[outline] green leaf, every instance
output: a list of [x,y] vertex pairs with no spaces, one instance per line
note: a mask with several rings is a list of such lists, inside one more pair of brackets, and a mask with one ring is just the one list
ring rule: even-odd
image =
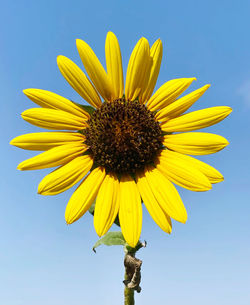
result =
[[95,202],[96,201],[94,201],[88,211],[90,211],[88,212],[94,216]]
[[95,110],[95,108],[91,106],[87,105],[80,104],[75,102],[71,100],[71,102],[72,102],[83,109],[88,113],[91,115],[92,115],[92,114]]
[[74,103],[76,104],[84,110],[91,115],[92,115],[92,114],[95,110],[95,108],[91,106],[87,105],[81,105],[83,104]]
[[166,135],[170,135],[174,132],[170,132],[162,131],[162,136]]
[[114,245],[120,245],[125,246],[126,244],[126,242],[121,232],[120,231],[117,231],[113,232],[109,232],[105,234],[102,238],[97,241],[93,247],[93,251],[96,252],[96,250],[95,250],[98,246],[103,245],[111,246]]
[[120,227],[120,223],[119,218],[117,215],[116,218],[114,222],[116,225]]

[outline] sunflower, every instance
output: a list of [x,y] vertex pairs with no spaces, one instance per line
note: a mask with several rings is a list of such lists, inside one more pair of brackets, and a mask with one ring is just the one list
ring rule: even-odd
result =
[[181,78],[168,81],[164,84],[152,95],[160,69],[162,54],[162,43],[159,38],[151,47],[145,38],[140,39],[132,52],[127,68],[125,90],[124,88],[122,60],[119,44],[115,35],[110,31],[106,38],[105,48],[107,73],[89,45],[84,41],[77,39],[76,43],[79,54],[88,76],[71,60],[63,56],[58,56],[57,62],[62,75],[83,99],[92,106],[84,106],[51,92],[38,89],[25,89],[24,94],[41,107],[29,109],[22,113],[22,118],[31,124],[54,131],[22,135],[12,139],[11,144],[27,150],[43,151],[42,153],[22,162],[18,166],[18,170],[30,170],[54,167],[59,167],[43,178],[38,187],[38,193],[44,195],[56,195],[70,188],[82,180],[67,204],[65,215],[66,222],[70,224],[82,217],[95,200],[94,225],[97,235],[102,236],[109,230],[118,215],[124,239],[134,248],[139,239],[142,225],[142,202],[155,222],[168,234],[172,229],[171,218],[184,224],[187,219],[187,212],[174,184],[193,191],[206,191],[212,188],[212,184],[223,181],[223,177],[215,168],[190,156],[211,154],[220,151],[229,144],[223,136],[204,132],[190,132],[218,123],[230,114],[232,108],[224,106],[213,107],[184,114],[204,93],[211,85],[206,85],[182,97],[178,98],[191,84],[196,78]]

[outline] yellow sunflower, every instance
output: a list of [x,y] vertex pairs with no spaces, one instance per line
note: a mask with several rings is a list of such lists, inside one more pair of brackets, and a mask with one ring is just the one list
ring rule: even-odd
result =
[[77,48],[88,76],[71,60],[63,56],[57,58],[59,69],[66,80],[90,106],[82,106],[54,93],[38,89],[24,89],[25,95],[42,108],[31,108],[22,113],[23,119],[34,125],[47,129],[60,131],[33,133],[19,136],[12,140],[11,144],[24,149],[30,150],[45,151],[17,165],[19,170],[32,170],[60,166],[42,179],[37,192],[43,195],[53,195],[63,192],[82,180],[70,199],[66,208],[65,218],[68,225],[82,217],[95,200],[94,226],[98,235],[102,236],[108,231],[118,215],[122,232],[129,246],[135,247],[139,239],[142,225],[142,201],[154,220],[164,232],[171,233],[171,218],[184,223],[187,219],[187,212],[174,185],[176,184],[193,191],[206,191],[212,188],[211,184],[221,182],[224,178],[218,171],[209,165],[190,156],[211,154],[221,150],[228,145],[228,141],[220,135],[202,132],[189,132],[216,124],[230,114],[232,108],[224,106],[213,107],[184,114],[203,94],[210,86],[206,85],[178,99],[196,78],[181,78],[168,81],[164,84],[152,95],[160,68],[162,56],[162,42],[158,39],[151,48],[146,38],[140,38],[133,51],[127,67],[125,91],[123,77],[122,59],[118,41],[114,33],[108,32],[106,40],[105,48],[107,73],[89,45],[80,39],[76,41]]

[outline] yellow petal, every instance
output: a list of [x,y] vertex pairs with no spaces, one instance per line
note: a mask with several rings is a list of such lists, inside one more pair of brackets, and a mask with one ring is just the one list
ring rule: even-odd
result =
[[155,111],[165,107],[171,103],[183,92],[187,89],[196,78],[180,78],[178,79],[174,79],[167,82],[158,89],[155,93],[150,99],[147,104],[147,108],[152,111]]
[[104,235],[110,228],[115,220],[118,213],[119,207],[119,182],[117,177],[113,174],[107,174],[99,190],[96,201],[95,205],[94,216],[94,225],[96,232],[100,237]]
[[155,197],[157,201],[165,213],[174,219],[180,222],[185,223],[187,219],[187,214],[186,210],[178,193],[176,189],[172,183],[156,168],[148,167],[146,171],[145,170],[145,175]]
[[200,129],[211,126],[218,123],[227,117],[232,111],[231,107],[223,106],[216,106],[218,107],[213,107],[200,110],[189,113],[176,118],[171,119],[168,121],[161,124],[161,130],[168,132],[182,132],[195,130]]
[[112,95],[112,86],[109,78],[102,65],[93,51],[89,45],[85,42],[77,38],[76,42],[77,48],[82,61],[85,68],[89,76],[95,87],[103,98],[104,99],[108,101],[111,101]]
[[144,173],[140,171],[137,175],[136,179],[136,183],[143,201],[148,211],[153,219],[160,228],[164,231],[168,233],[171,233],[172,229],[172,225],[170,217],[169,217],[161,207],[154,194],[148,182]]
[[150,50],[150,56],[152,59],[152,66],[150,72],[150,74],[147,86],[144,88],[141,97],[141,101],[142,103],[146,103],[148,101],[152,94],[157,80],[160,69],[162,57],[163,50],[162,43],[160,39],[158,39],[153,45]]
[[126,99],[132,101],[139,97],[140,93],[142,94],[141,90],[146,87],[148,82],[152,60],[150,57],[150,48],[147,39],[143,37],[139,40],[134,49],[131,55],[128,65],[126,77],[125,94]]
[[92,171],[83,181],[76,190],[71,197],[67,205],[65,213],[65,219],[68,225],[74,222],[84,215],[87,210],[88,210],[95,199],[99,189],[105,177],[105,169],[98,167]]
[[158,121],[166,121],[167,119],[176,117],[183,113],[191,107],[205,92],[210,86],[211,85],[206,85],[194,91],[175,101],[157,112],[155,116]]
[[55,147],[48,150],[38,155],[24,161],[19,164],[17,168],[20,170],[31,170],[47,168],[54,167],[65,164],[76,157],[80,155],[85,151],[87,150],[87,146],[83,144],[73,143],[69,144],[67,144]]
[[199,192],[200,191],[206,191],[212,188],[211,184],[206,176],[189,162],[183,159],[179,158],[177,153],[167,150],[163,150],[159,156],[156,165],[157,169],[163,173],[169,180],[180,186],[190,190]]
[[168,135],[164,136],[163,144],[168,148],[177,152],[185,154],[198,155],[202,155],[211,154],[219,151],[226,147],[229,143],[225,138],[219,135],[209,133],[197,132],[191,133],[185,133]]
[[140,195],[135,182],[129,175],[123,175],[120,182],[120,201],[119,218],[122,232],[124,237],[126,241],[131,247],[135,247],[140,237],[142,225],[142,207]]
[[45,151],[49,149],[60,145],[78,142],[82,144],[85,140],[85,138],[81,133],[75,132],[40,132],[38,133],[32,133],[18,136],[12,140],[11,140],[10,144],[23,149],[30,150]]
[[80,181],[90,170],[93,164],[93,159],[89,155],[80,156],[75,158],[71,161],[57,169],[43,178],[38,187],[38,193],[44,195],[55,195],[63,192],[70,188]]
[[110,32],[108,32],[106,39],[105,49],[106,59],[107,73],[112,85],[112,100],[120,99],[123,95],[124,86],[123,79],[123,75],[122,60],[120,48],[118,40],[114,33]]
[[211,166],[195,158],[179,153],[167,150],[163,150],[161,153],[161,157],[165,158],[167,163],[168,158],[170,154],[174,156],[178,162],[180,162],[184,161],[189,163],[189,166],[195,167],[196,168],[206,176],[211,183],[216,183],[220,182],[224,180],[223,175],[217,170]]
[[67,99],[57,94],[53,93],[49,91],[38,89],[27,89],[23,90],[24,94],[35,103],[42,107],[60,110],[71,113],[72,114],[81,117],[86,120],[90,117],[88,113],[74,103]]
[[64,111],[46,108],[32,108],[25,111],[21,114],[22,118],[28,122],[39,127],[55,130],[80,130],[85,129],[87,125],[86,121],[82,118],[71,114]]
[[91,105],[95,107],[100,107],[102,103],[100,98],[96,90],[93,86],[92,84],[81,69],[72,61],[68,58],[61,55],[57,57],[57,63],[60,70],[65,79],[66,79],[73,89]]

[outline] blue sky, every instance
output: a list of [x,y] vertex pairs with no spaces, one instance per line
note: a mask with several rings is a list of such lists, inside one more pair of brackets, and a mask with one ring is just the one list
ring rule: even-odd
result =
[[1,139],[1,203],[0,226],[1,237],[0,256],[0,285],[1,305],[27,305],[106,304],[110,305],[122,303],[123,283],[123,252],[121,247],[99,247],[95,255],[91,249],[97,238],[93,228],[91,215],[87,215],[72,226],[65,226],[64,211],[72,190],[55,197],[43,197],[37,194],[37,184],[50,170],[23,172],[15,170],[18,163],[35,154],[8,145],[10,139],[20,134],[39,131],[39,129],[23,121],[20,116],[21,111],[35,106],[22,93],[23,89],[32,87],[50,90],[78,102],[83,101],[63,79],[56,64],[56,56],[63,54],[82,66],[74,43],[76,38],[81,38],[91,45],[100,59],[104,64],[104,46],[106,33],[110,30],[116,33],[120,43],[125,68],[134,45],[141,36],[148,38],[151,44],[158,38],[162,38],[164,49],[162,65],[157,86],[172,78],[197,76],[189,91],[208,83],[213,85],[192,109],[198,109],[219,105],[230,105],[235,111],[223,122],[206,130],[221,134],[230,141],[230,146],[216,155],[205,156],[201,158],[217,168],[224,174],[226,180],[205,193],[195,193],[178,188],[188,211],[189,219],[185,225],[174,222],[172,235],[167,235],[159,229],[144,210],[142,238],[147,240],[149,246],[137,253],[143,261],[142,276],[142,293],[136,296],[136,304],[206,305],[210,304],[231,305],[250,305],[250,268],[249,264],[250,250],[250,181],[249,165],[250,65],[250,41],[249,37],[250,19],[250,4],[248,0],[236,1],[146,1],[93,1],[29,1],[6,1],[1,4],[0,33],[0,76],[1,98],[0,108],[2,116],[0,121]]

